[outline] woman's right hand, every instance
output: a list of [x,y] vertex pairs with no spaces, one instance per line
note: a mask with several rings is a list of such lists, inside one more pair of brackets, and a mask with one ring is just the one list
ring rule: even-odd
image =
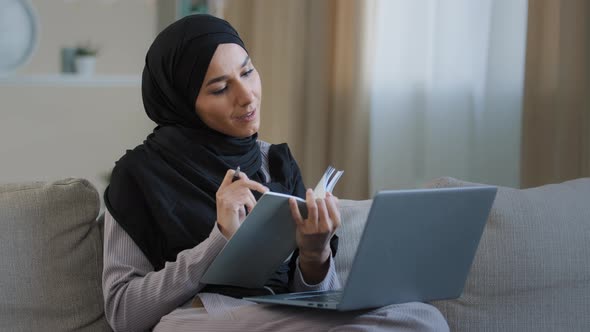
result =
[[249,179],[245,173],[239,172],[240,180],[232,181],[235,171],[230,168],[227,172],[216,194],[217,218],[217,224],[222,234],[229,240],[237,230],[246,216],[246,212],[250,212],[256,204],[256,199],[250,190],[253,190],[264,193],[270,189],[255,181]]

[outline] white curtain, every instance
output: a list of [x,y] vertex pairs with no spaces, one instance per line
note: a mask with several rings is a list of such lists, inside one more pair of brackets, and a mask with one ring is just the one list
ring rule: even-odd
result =
[[390,188],[413,188],[440,176],[451,176],[466,180],[501,185],[519,187],[521,124],[526,36],[527,0],[379,0],[377,4],[376,31],[376,52],[374,62],[371,102],[370,169],[370,192]]

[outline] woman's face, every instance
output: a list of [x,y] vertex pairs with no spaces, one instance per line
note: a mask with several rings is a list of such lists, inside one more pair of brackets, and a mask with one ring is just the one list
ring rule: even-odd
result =
[[248,137],[259,131],[260,120],[261,84],[259,75],[245,50],[237,44],[220,44],[217,48],[209,65],[207,72],[195,103],[196,111],[201,120],[209,127],[217,131],[233,137],[243,138]]

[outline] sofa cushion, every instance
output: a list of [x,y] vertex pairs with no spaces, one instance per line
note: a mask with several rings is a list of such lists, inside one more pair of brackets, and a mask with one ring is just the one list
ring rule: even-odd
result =
[[102,241],[99,227],[96,221],[100,206],[98,192],[88,181],[79,179],[68,179],[50,183],[38,182],[0,185],[0,271],[0,331],[31,331],[36,330],[59,331],[69,330],[84,331],[108,331],[109,329],[103,314],[103,302],[101,288],[102,256]]
[[361,201],[347,200],[342,199],[340,202],[340,208],[342,225],[336,232],[339,237],[338,251],[335,257],[335,266],[343,286],[347,279],[354,256],[356,252],[372,202],[372,200],[365,200]]
[[[494,203],[462,296],[458,299],[434,302],[446,318],[452,331],[590,331],[590,179],[586,178],[524,190],[500,187]],[[460,181],[452,178],[441,178],[431,183],[426,187],[449,187],[472,186],[477,184]]]

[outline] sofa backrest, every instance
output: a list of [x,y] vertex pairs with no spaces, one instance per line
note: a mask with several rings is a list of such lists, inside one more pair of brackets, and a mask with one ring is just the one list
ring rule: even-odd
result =
[[[459,299],[434,303],[448,320],[451,330],[470,331],[488,330],[501,331],[590,331],[590,178],[583,178],[562,183],[521,190],[503,187],[499,189],[463,294]],[[454,187],[479,185],[447,177],[431,182],[428,187]]]
[[50,183],[38,182],[0,185],[0,280],[0,331],[35,331],[39,330],[54,331],[74,330],[79,331],[111,331],[104,317],[103,300],[101,289],[102,257],[102,238],[97,220],[100,204],[97,191],[88,181],[80,179],[68,179]]
[[353,200],[340,199],[340,207],[342,226],[335,232],[339,237],[338,251],[335,257],[335,266],[342,285],[344,285],[348,277],[352,262],[357,249],[372,202],[372,200],[357,201]]
[[[489,218],[462,296],[458,299],[434,302],[447,320],[452,331],[550,331],[555,330],[590,331],[590,190],[590,179],[580,179],[559,184],[523,190],[500,187]],[[102,234],[97,217],[100,205],[97,191],[88,181],[81,179],[68,179],[50,183],[36,182],[0,186],[0,321],[0,331],[62,330],[111,331],[104,317],[101,287],[102,259]],[[336,257],[336,268],[344,284],[346,280],[372,201],[341,200],[342,226],[337,232],[341,239]],[[442,178],[430,183],[427,187],[452,187],[478,185],[450,178]]]
[[[461,298],[432,303],[444,314],[452,331],[590,331],[590,179],[586,178],[524,190],[500,187],[490,214]],[[341,276],[342,282],[346,280],[352,259],[370,207],[370,201],[357,202],[342,200],[343,224],[339,232],[341,239],[335,265]],[[471,186],[479,185],[447,177],[435,180],[426,186],[431,188]]]

